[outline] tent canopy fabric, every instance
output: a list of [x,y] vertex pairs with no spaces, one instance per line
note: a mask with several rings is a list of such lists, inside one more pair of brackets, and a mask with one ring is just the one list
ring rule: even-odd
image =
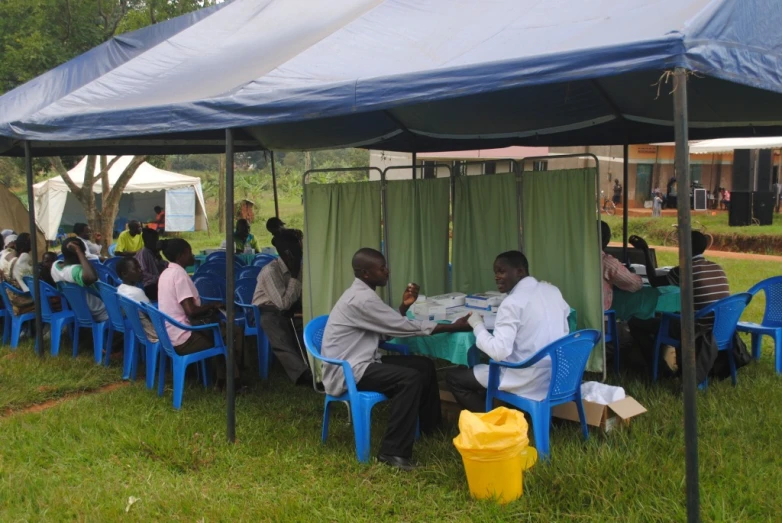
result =
[[[157,168],[144,161],[138,168],[126,186],[121,197],[119,215],[129,219],[138,219],[147,220],[153,215],[152,210],[155,205],[163,206],[166,201],[165,195],[168,191],[182,189],[191,189],[195,196],[195,209],[183,209],[183,212],[195,215],[194,230],[207,230],[206,210],[200,178],[172,172]],[[62,222],[72,226],[75,216],[78,221],[83,219],[83,211],[62,177],[57,176],[38,183],[33,186],[37,222],[48,240],[55,239]],[[121,156],[109,170],[109,187],[114,186],[125,169],[132,160],[133,156]],[[87,156],[67,173],[76,186],[82,187],[86,173]],[[97,195],[102,194],[102,184],[97,179],[92,191]],[[95,161],[95,175],[100,174],[100,163]],[[176,214],[173,209],[166,208],[167,214]],[[107,156],[107,163],[115,157]],[[157,193],[156,197],[145,193]]]
[[0,154],[22,155],[20,140],[31,140],[35,155],[95,152],[221,152],[226,128],[236,128],[236,149],[309,149],[353,146],[420,151],[479,149],[517,145],[573,145],[635,143],[672,140],[672,77],[664,73],[678,66],[692,70],[689,106],[691,139],[782,135],[782,13],[776,0],[501,0],[422,0],[415,2],[399,0],[234,0],[118,37],[0,97]]
[[701,141],[690,145],[690,153],[695,154],[727,153],[737,149],[777,149],[782,148],[782,137],[770,137],[766,138],[731,138],[708,140]]
[[[0,182],[0,229],[10,229],[14,231],[18,234],[24,232],[30,232],[28,210],[19,198],[5,185]],[[36,237],[37,241],[38,251],[40,254],[46,250],[46,241],[39,225]]]

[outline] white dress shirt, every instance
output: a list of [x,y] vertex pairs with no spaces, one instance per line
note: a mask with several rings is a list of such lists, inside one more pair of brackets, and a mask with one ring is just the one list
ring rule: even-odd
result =
[[[563,298],[558,288],[546,282],[539,282],[530,275],[519,281],[499,307],[493,335],[481,323],[474,328],[477,347],[496,361],[515,363],[521,362],[531,357],[547,345],[569,333],[568,319],[570,308]],[[527,369],[502,369],[499,389],[535,400],[541,400],[547,396],[551,378],[551,359],[547,357]],[[484,387],[488,386],[489,365],[478,365],[473,368],[475,377]]]
[[101,246],[90,241],[79,237],[85,249],[85,257],[89,260],[100,260]]

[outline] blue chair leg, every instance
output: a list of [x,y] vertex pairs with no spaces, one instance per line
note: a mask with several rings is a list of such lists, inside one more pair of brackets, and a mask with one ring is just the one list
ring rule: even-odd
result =
[[173,371],[173,405],[175,409],[180,409],[181,407],[184,389],[185,370],[185,366],[181,359],[177,359],[173,361],[172,369]]
[[775,355],[775,369],[777,374],[782,374],[782,332],[778,331],[774,335]]
[[752,357],[756,360],[760,360],[761,350],[761,345],[762,335],[755,333],[751,333],[751,343]]
[[[92,324],[91,330],[93,335],[94,351],[94,359],[96,364],[100,365],[102,361],[103,357],[104,346],[106,333],[104,324]],[[106,361],[108,364],[109,351],[107,348]]]
[[579,397],[575,402],[576,404],[580,420],[583,435],[585,440],[589,440],[589,434],[585,411],[582,399]]
[[159,346],[155,343],[149,343],[146,347],[146,387],[150,390],[154,388],[155,376],[157,367],[158,353]]
[[103,363],[105,366],[109,366],[110,361],[111,350],[113,346],[114,335],[116,331],[109,323],[105,335],[105,353],[103,356]]
[[705,380],[698,384],[698,390],[703,391],[705,391],[708,387],[708,385],[709,381],[707,377]]
[[11,349],[17,349],[21,333],[22,323],[16,318],[12,318],[11,331]]
[[736,368],[735,361],[733,354],[732,346],[727,349],[731,376],[733,386],[736,386],[737,384]]
[[533,426],[533,432],[535,440],[535,447],[541,460],[548,460],[550,452],[550,445],[549,441],[551,418],[550,408],[546,405],[544,408],[537,407],[530,413]]
[[265,334],[259,329],[256,340],[259,366],[259,376],[264,380],[268,379],[270,360],[269,356],[270,350],[269,341]]
[[162,396],[164,391],[165,381],[166,364],[168,358],[164,351],[160,349],[159,353],[158,386],[158,395]]
[[78,353],[79,338],[81,327],[77,324],[74,325],[72,340],[72,357],[75,358],[77,357]]
[[132,375],[135,380],[135,376],[133,370],[135,366],[136,354],[136,339],[128,332],[123,334],[124,343],[123,354],[123,373],[122,380],[129,380]]
[[50,339],[51,347],[50,351],[51,355],[55,357],[59,355],[62,334],[62,330],[64,326],[64,320],[59,319],[57,320],[53,320],[50,324]]
[[332,402],[327,399],[325,401],[323,418],[322,429],[322,443],[325,443],[328,435],[328,433],[330,418],[331,408]]
[[353,425],[355,440],[357,457],[359,462],[366,463],[369,461],[370,447],[369,414],[366,410],[363,405],[358,405],[353,403],[359,403],[358,402],[351,402],[351,408],[353,419]]

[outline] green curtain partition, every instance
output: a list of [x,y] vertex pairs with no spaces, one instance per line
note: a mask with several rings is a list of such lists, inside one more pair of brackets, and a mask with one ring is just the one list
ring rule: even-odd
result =
[[386,248],[391,270],[391,290],[394,303],[400,302],[406,285],[411,282],[419,283],[423,295],[431,296],[446,293],[448,286],[448,242],[450,199],[450,180],[446,178],[434,179],[389,181],[386,187],[386,201],[388,244]]
[[496,289],[493,270],[493,263],[496,256],[502,252],[519,249],[518,238],[519,225],[518,220],[516,175],[512,173],[478,176],[460,176],[455,179],[455,198],[453,236],[453,290],[466,293],[483,292]]
[[381,241],[381,181],[337,184],[304,184],[305,205],[303,307],[305,323],[314,317],[328,313],[341,295],[351,284],[354,278],[351,266],[351,258],[359,248],[368,247],[379,249]]
[[[538,279],[550,282],[558,287],[566,300],[577,312],[579,329],[590,328],[602,331],[603,325],[601,260],[598,232],[598,216],[596,208],[596,170],[591,168],[540,172],[523,172],[522,177],[522,203],[524,251],[529,261],[531,274]],[[594,351],[586,368],[597,373],[603,370],[602,343]]]

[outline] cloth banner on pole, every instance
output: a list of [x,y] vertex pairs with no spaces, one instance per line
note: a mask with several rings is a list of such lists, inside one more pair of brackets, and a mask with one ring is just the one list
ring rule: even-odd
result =
[[[550,282],[559,288],[568,304],[577,311],[578,328],[603,330],[601,253],[598,234],[599,218],[596,207],[596,169],[590,168],[552,171],[526,172],[522,174],[522,202],[524,251],[529,262],[531,275],[540,280]],[[603,356],[602,343],[593,352],[587,366],[588,371],[603,372]]]
[[177,231],[195,231],[196,195],[195,190],[191,187],[176,189],[170,189],[165,191],[165,229],[170,232]]
[[386,196],[388,243],[386,248],[392,273],[392,296],[395,302],[400,302],[406,285],[412,282],[420,284],[422,294],[432,296],[447,292],[448,284],[449,243],[448,239],[450,200],[450,180],[446,178],[434,179],[391,181],[387,183]]
[[472,293],[496,290],[493,268],[493,263],[497,255],[503,252],[519,249],[518,240],[519,222],[518,224],[516,175],[512,173],[481,176],[460,176],[455,179],[455,201],[453,235],[453,291]]

